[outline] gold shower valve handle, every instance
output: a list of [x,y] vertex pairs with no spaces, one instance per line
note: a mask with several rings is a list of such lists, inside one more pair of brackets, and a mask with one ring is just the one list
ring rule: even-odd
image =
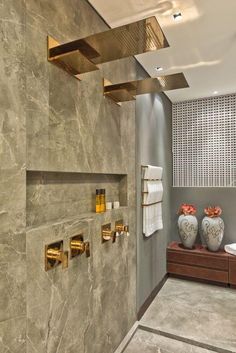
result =
[[84,253],[86,254],[86,257],[90,257],[90,243],[83,240],[83,236],[82,235],[78,235],[71,239],[70,244],[72,258],[73,257],[80,255]]
[[75,239],[71,240],[71,249],[79,251],[80,253],[84,253],[85,251],[85,244],[82,240],[78,240]]
[[104,240],[109,240],[113,237],[113,233],[114,233],[112,230],[108,229],[103,229],[102,232],[102,236]]
[[51,260],[59,262],[62,264],[62,268],[64,269],[68,267],[68,253],[69,252],[65,251],[55,248],[48,248],[46,254],[46,256],[47,260]]
[[118,224],[117,224],[115,228],[115,231],[120,235],[124,233],[128,236],[129,236],[129,227],[128,225]]

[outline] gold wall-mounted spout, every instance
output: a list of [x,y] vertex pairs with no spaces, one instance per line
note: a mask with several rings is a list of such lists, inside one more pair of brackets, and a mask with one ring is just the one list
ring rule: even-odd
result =
[[58,241],[60,242],[56,242],[49,245],[46,245],[45,250],[45,270],[47,271],[56,267],[61,264],[62,264],[62,268],[64,269],[68,267],[68,251],[63,251],[63,241]]
[[96,70],[98,69],[97,65],[108,62],[168,47],[170,46],[155,16],[153,16],[148,18],[114,28],[66,43],[62,44],[58,43],[55,39],[48,37],[48,60],[59,66],[72,75],[78,78],[78,75]]
[[123,82],[123,83],[112,84],[106,79],[104,79],[104,96],[110,98],[116,103],[131,101],[136,99],[135,97],[139,95],[150,93],[157,93],[171,90],[175,89],[188,88],[189,86],[187,81],[183,73],[177,73],[153,78],[147,78],[140,80]]
[[81,233],[80,235],[74,236],[70,241],[71,256],[72,258],[79,255],[80,255],[84,253],[86,254],[86,257],[90,257],[90,243],[84,241],[83,236]]

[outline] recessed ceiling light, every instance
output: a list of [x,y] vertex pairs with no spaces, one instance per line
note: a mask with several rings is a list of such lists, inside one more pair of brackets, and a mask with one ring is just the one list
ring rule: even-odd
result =
[[216,94],[214,95],[218,94],[218,91],[214,91],[213,94]]
[[155,70],[159,72],[159,71],[163,71],[163,68],[161,67],[156,67]]
[[182,16],[181,12],[180,12],[173,14],[173,18],[175,21],[179,21],[182,20]]

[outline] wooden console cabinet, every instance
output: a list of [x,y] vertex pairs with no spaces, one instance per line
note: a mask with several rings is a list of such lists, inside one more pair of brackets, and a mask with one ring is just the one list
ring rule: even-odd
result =
[[179,242],[171,242],[167,249],[167,272],[172,275],[194,279],[203,280],[210,282],[215,282],[228,285],[236,286],[236,257],[228,254],[222,250],[216,253],[208,251],[205,246],[197,245],[191,250],[185,249]]

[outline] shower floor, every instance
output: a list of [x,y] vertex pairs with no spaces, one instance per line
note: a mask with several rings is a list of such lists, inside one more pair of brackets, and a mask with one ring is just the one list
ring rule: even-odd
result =
[[164,336],[154,333],[148,332],[142,329],[138,329],[127,347],[124,351],[124,353],[210,353],[214,352],[214,351],[195,346],[178,340],[168,338]]
[[202,353],[215,352],[226,353],[231,352],[236,353],[236,290],[211,285],[176,279],[169,278],[142,318],[139,322],[139,326],[123,353],[137,353],[141,352],[150,353]]

